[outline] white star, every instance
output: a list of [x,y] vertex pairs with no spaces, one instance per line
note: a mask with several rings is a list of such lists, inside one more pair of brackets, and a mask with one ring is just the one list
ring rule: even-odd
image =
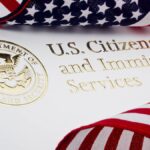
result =
[[86,20],[86,22],[81,22],[80,25],[83,26],[87,26],[89,24]]
[[133,12],[132,11],[133,19],[134,17],[137,21],[138,19],[141,15],[141,13],[139,9],[137,11]]
[[81,10],[82,12],[82,17],[83,15],[86,19],[88,17],[91,12],[90,10],[89,12],[89,8],[85,10]]
[[28,20],[24,23],[27,25],[33,25],[35,22],[33,19],[32,20]]
[[8,21],[7,24],[9,25],[13,25],[18,24],[15,20],[13,21]]
[[72,17],[71,13],[63,15],[64,16],[63,20],[67,20],[69,22]]
[[115,17],[117,22],[119,22],[119,23],[124,19],[123,14],[120,15]]
[[71,5],[74,1],[72,0],[65,0],[65,1],[64,5],[70,7]]
[[138,0],[131,0],[131,3],[134,3],[135,2],[138,6],[139,2]]
[[81,26],[85,26],[89,24],[88,21],[84,21],[86,22],[80,22],[80,24]]
[[45,4],[46,7],[44,11],[52,11],[56,6],[52,3],[54,2],[49,2],[51,3]]
[[32,8],[28,8],[27,10],[28,12],[27,16],[28,15],[34,16],[35,13],[40,11],[36,9],[35,6],[35,4]]
[[121,10],[123,6],[126,2],[122,0],[116,0],[116,3],[115,8],[120,8]]
[[100,20],[99,19],[97,24],[103,25],[104,23],[108,22],[106,19],[105,17],[104,19]]
[[54,21],[56,20],[52,17],[49,18],[46,18],[44,23],[49,23],[50,24]]
[[61,27],[72,26],[69,24],[61,24]]
[[99,7],[99,12],[105,13],[106,10],[110,8],[106,5],[106,2],[102,5],[97,6]]

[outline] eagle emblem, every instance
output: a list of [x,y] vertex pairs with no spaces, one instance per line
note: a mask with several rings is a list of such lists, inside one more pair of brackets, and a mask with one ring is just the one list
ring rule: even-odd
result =
[[31,80],[32,79],[29,67],[25,64],[23,59],[20,54],[12,56],[13,55],[9,54],[0,53],[0,88],[6,88],[4,87],[11,88],[15,88],[19,86],[20,87],[25,88],[27,85]]

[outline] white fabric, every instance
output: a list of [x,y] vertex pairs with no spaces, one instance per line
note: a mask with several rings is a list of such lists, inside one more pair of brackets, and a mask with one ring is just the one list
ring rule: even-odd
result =
[[79,148],[83,141],[93,128],[89,128],[91,129],[88,129],[81,131],[77,134],[73,140],[67,148],[67,150],[75,150],[79,149]]
[[93,144],[92,148],[90,149],[93,150],[99,150],[99,146],[101,149],[102,150],[104,150],[106,143],[109,137],[112,132],[113,128],[109,127],[104,127],[97,137],[94,143]]
[[122,133],[122,134],[119,140],[118,145],[116,150],[123,150],[124,148],[129,149],[130,149],[130,146],[132,139],[134,133],[130,131],[124,130]]

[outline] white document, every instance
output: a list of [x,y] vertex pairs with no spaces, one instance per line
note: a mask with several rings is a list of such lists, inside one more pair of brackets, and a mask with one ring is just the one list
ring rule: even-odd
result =
[[8,27],[0,30],[0,119],[0,150],[54,150],[61,139],[72,129],[104,119],[108,118],[119,113],[146,103],[150,101],[150,94],[149,90],[150,80],[150,28],[137,29],[129,28],[96,29],[86,28],[60,28],[56,29],[52,28],[42,28],[17,27],[13,28]]

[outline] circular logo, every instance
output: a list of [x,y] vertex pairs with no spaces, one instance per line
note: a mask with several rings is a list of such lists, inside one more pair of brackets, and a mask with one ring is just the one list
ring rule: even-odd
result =
[[41,62],[39,61],[37,57],[33,55],[30,51],[24,48],[23,47],[13,43],[4,41],[0,41],[0,103],[11,105],[23,105],[31,103],[35,101],[41,97],[44,93],[47,87],[48,79],[48,77],[45,69]]
[[30,1],[31,0],[0,0],[0,12],[1,10],[0,15],[0,22],[5,22],[11,19],[17,15],[19,15],[26,7]]

